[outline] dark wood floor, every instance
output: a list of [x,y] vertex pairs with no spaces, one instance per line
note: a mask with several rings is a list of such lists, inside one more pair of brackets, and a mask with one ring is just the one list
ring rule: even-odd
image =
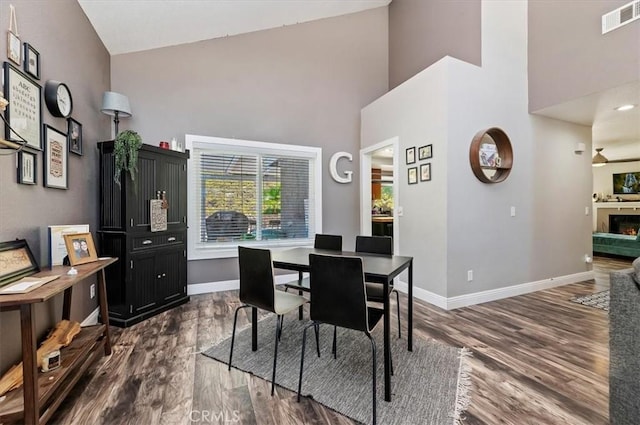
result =
[[[605,311],[568,302],[573,295],[597,292],[608,288],[608,271],[631,266],[629,261],[597,257],[594,265],[595,279],[548,290],[447,312],[417,300],[415,304],[415,338],[435,339],[451,345],[468,347],[473,351],[472,368],[473,391],[471,404],[464,420],[464,424],[553,424],[608,424],[608,317]],[[311,401],[296,402],[294,393],[279,388],[271,398],[267,382],[236,370],[228,372],[225,366],[198,353],[231,334],[234,308],[239,304],[236,290],[193,297],[189,303],[124,330],[113,328],[114,352],[91,368],[51,421],[58,424],[230,424],[352,424],[349,420]],[[239,326],[249,323],[246,316],[241,316]]]

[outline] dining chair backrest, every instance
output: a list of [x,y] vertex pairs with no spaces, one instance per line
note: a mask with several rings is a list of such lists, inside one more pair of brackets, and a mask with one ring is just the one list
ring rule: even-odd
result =
[[356,238],[356,246],[355,251],[365,253],[389,255],[393,255],[393,238],[390,236],[362,236],[358,235]]
[[342,235],[319,234],[315,234],[314,248],[319,249],[331,250],[338,251],[342,251]]
[[238,249],[240,288],[239,298],[241,302],[267,311],[274,312],[274,304],[275,290],[273,270],[270,250],[266,249],[262,249],[250,248],[239,246]]
[[363,268],[361,258],[355,257],[309,254],[310,274],[310,316],[311,320],[347,328],[369,332]]

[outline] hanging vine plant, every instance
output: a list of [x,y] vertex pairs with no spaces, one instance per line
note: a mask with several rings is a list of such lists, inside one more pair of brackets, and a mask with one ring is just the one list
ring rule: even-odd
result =
[[142,145],[142,141],[140,136],[137,132],[130,130],[125,130],[117,135],[114,145],[115,167],[114,180],[119,187],[121,184],[120,177],[123,170],[128,173],[132,181],[134,181],[137,170],[138,151]]

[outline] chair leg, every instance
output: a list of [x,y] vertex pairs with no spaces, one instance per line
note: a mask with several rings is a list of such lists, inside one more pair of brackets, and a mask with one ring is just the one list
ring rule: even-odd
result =
[[[303,319],[303,306],[301,305],[298,310],[299,321]],[[301,296],[303,295],[303,291],[301,290],[299,290],[298,293],[299,296]]]
[[334,359],[337,359],[337,326],[334,326],[333,342],[332,349],[332,354],[334,355]]
[[373,419],[372,423],[375,425],[376,423],[376,375],[376,348],[375,341],[369,333],[365,332],[365,333],[370,340],[372,351],[372,393],[373,393],[372,397]]
[[316,341],[317,356],[320,357],[319,340],[319,324],[315,323],[314,326]]
[[242,305],[238,307],[237,307],[234,314],[234,321],[232,333],[232,337],[230,351],[228,366],[228,369],[230,372],[232,359],[236,328],[237,320],[237,316],[240,309],[251,307],[248,305]]
[[400,311],[400,307],[399,292],[396,290],[394,290],[395,294],[396,294],[397,306],[397,312],[398,332],[398,338],[401,339],[401,326]]
[[278,340],[281,341],[281,337],[283,332],[283,327],[284,315],[279,315],[281,316],[278,316],[280,323],[280,330],[278,334]]
[[277,316],[276,325],[275,345],[274,350],[274,357],[273,366],[272,379],[271,394],[273,397],[275,385],[276,372],[277,360],[278,346],[279,336],[281,332],[280,320],[280,316]]
[[307,329],[311,326],[317,327],[320,325],[316,322],[306,326],[303,331],[303,335],[301,355],[300,368],[298,388],[297,395],[297,401],[300,402],[301,392],[302,379],[303,375],[304,359],[306,343],[306,335]]

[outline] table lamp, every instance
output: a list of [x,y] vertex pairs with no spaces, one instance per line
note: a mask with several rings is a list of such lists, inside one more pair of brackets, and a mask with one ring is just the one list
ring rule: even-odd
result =
[[114,116],[115,130],[115,136],[118,136],[118,125],[120,117],[124,118],[131,117],[132,115],[128,98],[124,94],[108,91],[103,93],[103,99],[101,111],[107,115]]

